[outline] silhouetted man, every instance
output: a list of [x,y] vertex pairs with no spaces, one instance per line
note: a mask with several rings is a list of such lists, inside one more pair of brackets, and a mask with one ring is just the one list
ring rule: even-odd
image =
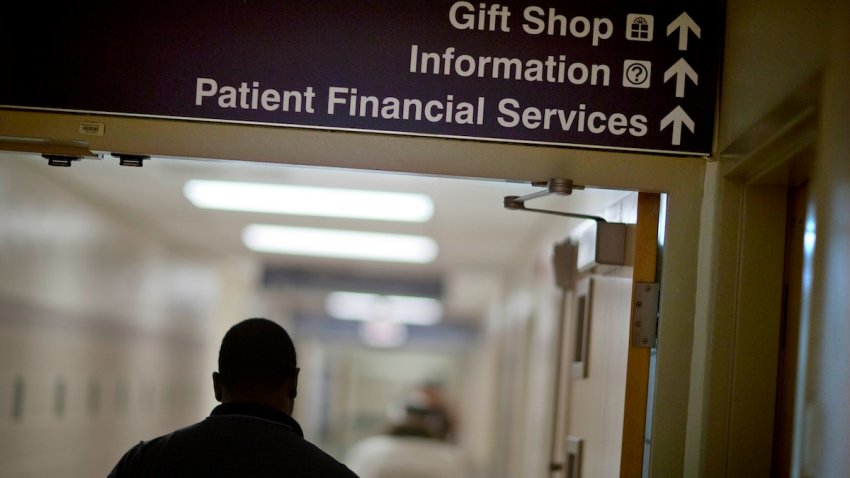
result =
[[314,445],[305,440],[300,426],[291,416],[296,395],[298,371],[294,345],[289,335],[281,326],[267,319],[252,318],[233,326],[225,335],[219,353],[219,371],[213,373],[214,396],[222,403],[203,421],[147,442],[142,442],[129,450],[110,473],[108,478],[141,477],[228,477],[357,478],[353,472]]

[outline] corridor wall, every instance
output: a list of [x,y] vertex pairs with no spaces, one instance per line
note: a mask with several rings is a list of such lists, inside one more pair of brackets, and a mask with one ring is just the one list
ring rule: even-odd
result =
[[3,154],[0,158],[0,477],[103,477],[128,446],[207,415],[213,400],[209,382],[221,329],[250,296],[249,278],[245,273],[170,241],[121,212],[63,180],[69,170],[51,168],[37,155]]

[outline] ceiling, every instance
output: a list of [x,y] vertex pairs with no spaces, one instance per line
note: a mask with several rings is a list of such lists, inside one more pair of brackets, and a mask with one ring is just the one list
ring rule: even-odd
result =
[[[259,262],[264,266],[310,274],[389,282],[409,281],[442,284],[447,315],[451,320],[476,321],[483,315],[489,293],[523,261],[534,257],[534,249],[542,238],[563,236],[577,224],[577,220],[530,212],[506,210],[503,206],[503,197],[509,195],[521,196],[541,190],[529,184],[312,167],[228,161],[151,158],[141,168],[121,167],[114,158],[83,160],[68,168],[45,168],[46,172],[134,221],[160,233],[171,241],[222,257]],[[191,179],[213,179],[420,193],[430,196],[434,202],[434,217],[426,223],[402,223],[368,220],[321,218],[197,209],[182,194],[184,182]],[[437,258],[432,264],[416,265],[261,254],[249,251],[241,242],[241,228],[250,223],[271,224],[427,235],[437,241],[440,250]],[[621,190],[576,190],[571,196],[550,196],[529,201],[529,207],[548,208],[601,216],[606,207],[625,195]],[[311,303],[309,291],[304,291],[301,301]]]

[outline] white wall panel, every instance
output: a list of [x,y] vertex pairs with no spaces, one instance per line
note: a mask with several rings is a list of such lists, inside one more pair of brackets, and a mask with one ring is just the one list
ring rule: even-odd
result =
[[[60,171],[50,169],[39,157],[0,156],[0,477],[79,477],[104,476],[129,445],[205,417],[213,401],[209,382],[218,341],[227,316],[242,309],[251,285],[245,278],[249,269],[234,274],[213,260],[168,242],[115,209],[63,184]],[[24,382],[19,416],[13,414],[16,381]]]

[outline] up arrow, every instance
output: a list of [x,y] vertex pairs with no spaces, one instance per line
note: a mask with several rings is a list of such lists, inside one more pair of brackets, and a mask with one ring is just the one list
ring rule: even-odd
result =
[[680,98],[684,98],[685,82],[686,77],[691,79],[694,84],[698,84],[698,75],[682,57],[675,64],[665,71],[664,78],[665,83],[671,79],[674,75],[676,78],[676,96]]
[[678,50],[687,50],[688,38],[688,30],[692,31],[697,38],[701,38],[701,29],[686,12],[684,12],[667,26],[667,36],[669,36],[678,29],[679,31],[679,39]]
[[695,123],[680,106],[678,106],[661,120],[660,130],[662,130],[672,123],[672,139],[671,144],[678,146],[681,142],[682,124],[686,125],[693,134],[695,127]]

